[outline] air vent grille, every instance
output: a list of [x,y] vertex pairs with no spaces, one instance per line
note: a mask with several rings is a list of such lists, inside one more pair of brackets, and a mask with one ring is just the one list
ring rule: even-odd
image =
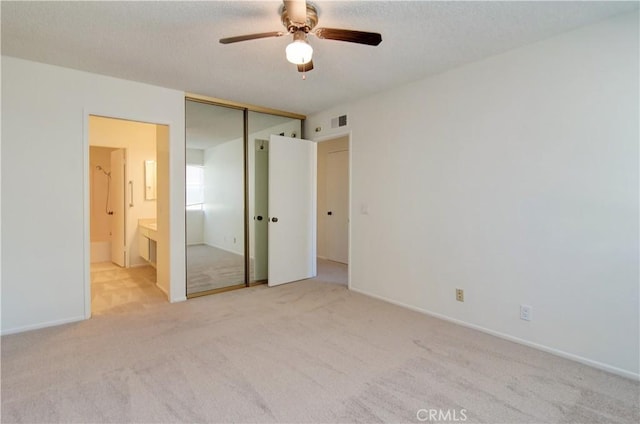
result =
[[341,115],[341,116],[334,118],[331,119],[331,128],[336,128],[343,127],[347,125],[347,115]]

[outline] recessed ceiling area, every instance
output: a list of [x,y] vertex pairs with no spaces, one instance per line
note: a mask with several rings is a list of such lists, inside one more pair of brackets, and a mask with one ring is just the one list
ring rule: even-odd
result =
[[283,30],[279,13],[282,1],[132,2],[23,2],[1,1],[2,54],[235,101],[304,114],[309,114],[490,56],[638,8],[638,2],[586,2],[582,1],[542,2],[314,1],[319,17],[319,26],[380,32],[383,42],[376,47],[312,38],[314,68],[305,80],[285,58],[285,48],[291,41],[288,36],[223,45],[218,42],[220,38],[251,33]]

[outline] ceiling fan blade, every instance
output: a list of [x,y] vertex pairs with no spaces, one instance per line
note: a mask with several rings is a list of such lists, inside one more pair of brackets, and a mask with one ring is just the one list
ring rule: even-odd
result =
[[297,65],[298,71],[299,72],[308,72],[314,69],[313,62],[314,61],[311,61],[305,64],[301,64]]
[[304,25],[307,19],[307,8],[305,0],[285,0],[284,3],[285,9],[286,9],[290,20],[294,23]]
[[275,37],[279,37],[285,34],[284,32],[280,31],[273,31],[275,32],[258,33],[254,34],[250,34],[239,36],[223,38],[218,41],[222,44],[228,44],[238,42],[251,40],[265,38]]
[[343,29],[327,28],[317,28],[314,32],[317,37],[323,39],[337,40],[342,41],[355,43],[376,46],[380,44],[382,40],[381,34],[377,33]]

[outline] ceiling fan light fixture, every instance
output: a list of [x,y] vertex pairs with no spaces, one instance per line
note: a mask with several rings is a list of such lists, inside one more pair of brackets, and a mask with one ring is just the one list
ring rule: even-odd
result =
[[313,48],[309,44],[304,41],[296,40],[288,45],[286,49],[286,57],[288,61],[294,64],[299,65],[306,64],[312,60]]
[[318,39],[333,40],[364,45],[377,46],[383,41],[380,33],[337,28],[317,27],[318,21],[318,13],[316,7],[305,0],[284,0],[280,10],[281,23],[286,30],[249,34],[223,38],[218,41],[222,44],[229,44],[253,40],[291,35],[294,39],[286,48],[286,57],[288,61],[296,65],[299,72],[304,73],[314,69],[312,57],[313,49],[307,40],[307,35],[312,34]]
[[306,41],[306,35],[303,31],[299,31],[294,34],[294,41],[287,46],[285,51],[287,60],[293,64],[300,65],[308,63],[312,60],[313,48]]

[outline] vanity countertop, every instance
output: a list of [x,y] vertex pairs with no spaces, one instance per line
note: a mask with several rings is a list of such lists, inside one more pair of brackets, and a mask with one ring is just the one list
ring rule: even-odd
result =
[[151,219],[139,219],[138,222],[139,227],[147,229],[153,231],[157,231],[157,222],[155,218]]

